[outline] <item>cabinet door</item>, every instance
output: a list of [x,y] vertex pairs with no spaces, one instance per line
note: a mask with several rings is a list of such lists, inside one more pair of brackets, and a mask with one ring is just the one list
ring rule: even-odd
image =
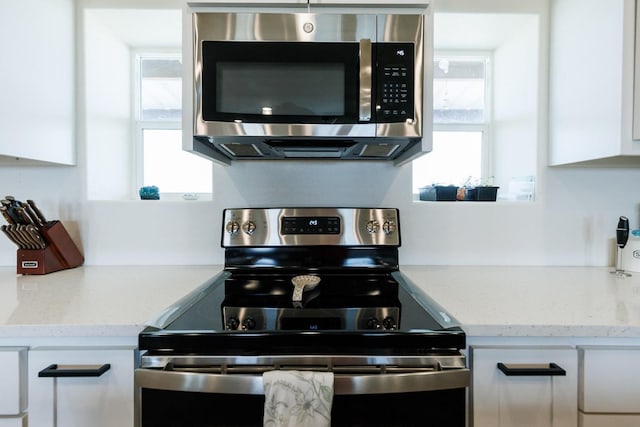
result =
[[550,36],[549,109],[549,164],[557,165],[596,160],[600,163],[613,164],[622,156],[638,156],[640,152],[632,140],[633,116],[633,85],[635,30],[635,0],[611,0],[604,3],[599,0],[555,0],[551,3]]
[[471,351],[472,377],[471,398],[473,427],[577,427],[577,354],[576,349],[548,347],[544,348],[516,347],[473,347]]
[[74,16],[75,2],[71,0],[14,0],[0,2],[0,49],[2,53],[2,72],[0,80],[0,111],[2,115],[0,130],[0,155],[49,163],[71,165],[76,164],[75,143],[75,109],[74,98],[75,34]]
[[609,427],[636,427],[640,426],[640,415],[630,415],[608,414],[588,414],[580,413],[579,418],[579,427],[600,427],[604,426]]
[[635,51],[634,83],[634,93],[633,116],[633,140],[640,140],[640,29],[640,2],[636,1],[636,17],[635,26],[636,30]]
[[2,427],[3,416],[19,416],[26,409],[27,403],[26,389],[27,390],[26,380],[27,352],[27,348],[0,347],[0,427]]
[[20,415],[22,416],[12,417],[8,417],[6,418],[0,417],[0,427],[27,427],[27,419],[25,415]]
[[586,413],[592,413],[613,414],[618,413],[640,414],[640,367],[638,363],[640,359],[640,347],[585,347],[579,349],[580,363],[582,374],[580,385],[579,402],[580,409]]
[[30,425],[41,427],[59,426],[63,427],[133,427],[134,386],[133,382],[134,368],[134,349],[129,347],[118,348],[35,348],[29,351],[29,397],[28,419]]

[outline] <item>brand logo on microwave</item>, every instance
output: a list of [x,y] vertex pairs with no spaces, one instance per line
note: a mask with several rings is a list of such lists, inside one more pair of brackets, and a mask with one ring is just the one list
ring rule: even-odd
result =
[[400,49],[396,51],[396,56],[405,56],[405,51],[404,49]]
[[635,258],[640,259],[640,250],[635,250],[632,252],[632,256]]

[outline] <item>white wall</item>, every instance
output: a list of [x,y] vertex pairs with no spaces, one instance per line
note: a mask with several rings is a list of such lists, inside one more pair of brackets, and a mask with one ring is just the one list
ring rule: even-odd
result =
[[492,80],[494,84],[491,138],[493,145],[492,152],[495,156],[492,160],[494,174],[498,180],[494,183],[507,192],[510,180],[514,177],[536,176],[538,159],[536,147],[545,140],[541,135],[545,129],[538,129],[538,117],[545,114],[544,99],[539,97],[540,83],[539,73],[543,73],[537,52],[547,52],[546,48],[541,48],[539,39],[541,18],[535,14],[519,15],[521,26],[512,33],[513,37],[500,45],[494,52],[492,69],[494,73]]
[[132,123],[131,118],[131,53],[130,48],[105,27],[94,11],[88,10],[83,14],[85,32],[84,36],[83,67],[85,84],[82,93],[85,95],[79,105],[84,114],[85,133],[79,134],[79,141],[91,141],[91,144],[81,144],[84,149],[87,169],[91,170],[86,183],[88,199],[125,199],[130,196],[129,190],[132,180],[130,164],[134,152],[131,146]]
[[[80,177],[76,168],[0,168],[0,175],[5,191],[23,199],[35,198],[50,218],[60,218],[68,225],[78,227],[87,264],[214,264],[224,262],[220,245],[222,208],[253,206],[327,206],[387,206],[400,208],[402,233],[401,262],[405,264],[441,265],[487,264],[492,265],[609,265],[612,259],[613,241],[618,215],[627,215],[633,228],[640,228],[637,184],[640,180],[640,171],[629,169],[542,168],[538,197],[534,203],[421,203],[411,201],[411,167],[394,168],[387,164],[314,162],[261,163],[257,162],[228,167],[214,166],[215,193],[213,202],[165,202],[161,201],[89,202],[81,200]],[[5,238],[0,243],[0,265],[15,265],[15,249]]]

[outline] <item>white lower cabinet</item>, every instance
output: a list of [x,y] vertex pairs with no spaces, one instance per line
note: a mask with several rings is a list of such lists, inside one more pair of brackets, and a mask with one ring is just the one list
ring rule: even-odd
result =
[[28,423],[32,427],[132,427],[134,416],[134,388],[133,379],[135,356],[135,349],[131,347],[36,347],[29,350],[28,367]]
[[27,427],[27,421],[26,414],[16,417],[0,417],[0,427]]
[[580,427],[621,427],[640,426],[640,363],[640,347],[630,346],[585,346],[578,349],[581,376],[579,386]]
[[576,427],[578,423],[577,397],[578,391],[578,364],[577,349],[570,347],[480,346],[471,346],[470,351],[472,378],[470,401],[471,407],[471,427]]
[[27,348],[21,347],[0,347],[0,427],[26,427],[27,388]]
[[609,414],[585,414],[580,411],[579,418],[579,427],[636,427],[640,426],[640,415],[631,415]]

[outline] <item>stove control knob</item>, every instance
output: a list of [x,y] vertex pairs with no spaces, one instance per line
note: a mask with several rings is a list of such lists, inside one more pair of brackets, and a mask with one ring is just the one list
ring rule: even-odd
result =
[[226,225],[226,231],[230,234],[235,234],[239,232],[240,226],[238,222],[236,221],[229,221]]
[[367,222],[366,227],[367,232],[371,234],[376,233],[379,231],[380,227],[378,221],[372,220]]
[[395,330],[397,327],[395,319],[392,317],[388,316],[383,319],[382,324],[385,329],[391,330]]
[[397,227],[395,221],[393,220],[386,220],[383,224],[382,228],[384,233],[386,234],[390,234],[396,231]]
[[256,228],[256,224],[252,221],[248,221],[242,224],[242,228],[243,232],[249,235],[251,235],[255,232]]
[[256,322],[253,318],[249,317],[242,321],[242,329],[247,330],[252,330],[256,328]]
[[368,329],[381,329],[382,326],[381,325],[379,320],[375,318],[369,318],[366,323],[367,330]]
[[226,329],[229,330],[235,330],[238,328],[239,324],[239,320],[235,317],[230,317],[227,321],[226,325]]

